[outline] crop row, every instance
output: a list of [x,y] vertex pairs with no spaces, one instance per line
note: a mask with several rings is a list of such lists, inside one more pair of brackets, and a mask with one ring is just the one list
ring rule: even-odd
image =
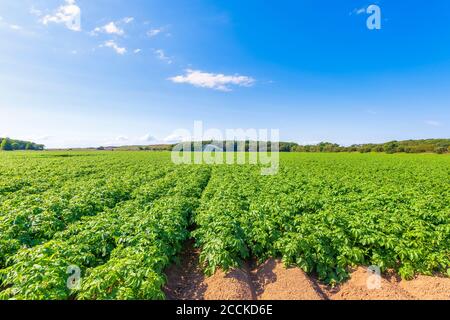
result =
[[269,257],[280,257],[289,265],[295,265],[329,283],[335,284],[348,278],[349,267],[360,265],[378,265],[382,270],[396,269],[403,278],[409,279],[418,273],[426,274],[450,272],[450,199],[448,158],[431,160],[421,157],[403,158],[399,157],[339,155],[297,155],[283,162],[278,176],[266,177],[256,177],[253,168],[241,173],[237,168],[222,168],[218,177],[213,176],[210,188],[217,191],[210,197],[206,191],[196,220],[198,228],[194,233],[197,243],[202,249],[201,257],[209,274],[219,267],[227,270],[238,265],[244,259],[250,256],[263,260]]
[[54,188],[37,195],[33,195],[23,198],[17,197],[12,200],[3,202],[0,206],[0,267],[5,265],[8,257],[22,247],[31,247],[45,242],[51,239],[56,233],[65,229],[71,224],[77,221],[84,216],[91,216],[103,211],[108,208],[112,208],[121,202],[131,198],[133,190],[143,182],[159,178],[166,174],[167,170],[151,167],[149,171],[141,172],[134,170],[127,170],[120,176],[114,175],[110,177],[91,177],[77,181],[63,188]]
[[[150,299],[163,298],[161,287],[164,281],[163,270],[180,249],[184,240],[188,237],[187,229],[191,213],[197,203],[197,198],[210,178],[207,168],[199,170],[180,168],[164,178],[142,186],[133,192],[133,199],[121,203],[116,207],[90,217],[82,218],[79,222],[71,224],[66,230],[56,234],[52,241],[27,249],[22,249],[12,257],[9,267],[1,271],[4,289],[0,294],[2,299],[66,299],[73,295],[78,299]],[[74,291],[70,290],[67,285],[67,266],[75,265],[81,269],[83,278],[81,287]]]
[[[244,260],[254,258],[263,261],[270,257],[282,258],[287,265],[297,266],[327,283],[336,284],[346,279],[353,265],[377,265],[383,270],[394,269],[404,278],[410,278],[417,274],[450,273],[450,157],[434,155],[310,154],[282,154],[279,173],[273,176],[261,176],[259,168],[251,165],[193,165],[175,166],[170,161],[170,153],[101,153],[46,153],[1,155],[0,168],[6,172],[0,179],[0,299],[162,299],[164,295],[161,289],[165,281],[164,270],[174,259],[187,239],[193,237],[201,250],[200,259],[208,275],[220,268],[227,270],[239,267]],[[81,284],[75,288],[68,286],[68,266],[75,266],[81,270]]]

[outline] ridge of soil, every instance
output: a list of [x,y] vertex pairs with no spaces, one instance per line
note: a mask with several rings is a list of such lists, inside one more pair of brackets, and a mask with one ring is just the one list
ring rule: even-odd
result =
[[383,276],[375,289],[369,289],[371,273],[364,266],[353,269],[349,280],[333,288],[323,284],[313,277],[309,276],[299,268],[286,268],[280,260],[270,259],[259,265],[255,263],[246,263],[242,268],[233,270],[227,273],[220,270],[210,277],[205,276],[199,262],[199,249],[195,248],[193,242],[189,240],[180,256],[180,263],[170,266],[166,271],[167,283],[164,289],[167,299],[172,300],[450,300],[450,278],[436,276],[434,277],[421,275],[410,281],[401,280],[395,273],[391,272]]
[[264,263],[252,270],[251,271],[251,277],[255,291],[255,295],[258,300],[322,300],[326,298],[313,281],[311,281],[304,271],[298,268],[285,268],[281,261],[273,259],[269,259]]
[[172,300],[255,300],[254,291],[251,285],[251,281],[247,270],[235,269],[228,273],[219,270],[211,277],[206,277],[199,265],[199,250],[194,247],[191,240],[182,252],[180,257],[181,263],[173,265],[166,270],[166,275],[168,281],[164,289],[167,299]]

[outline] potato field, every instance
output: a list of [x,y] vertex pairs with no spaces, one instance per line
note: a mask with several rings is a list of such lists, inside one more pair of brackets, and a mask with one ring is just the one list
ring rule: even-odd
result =
[[[0,154],[0,299],[33,299],[42,300],[165,299],[166,269],[179,261],[179,256],[186,242],[191,240],[199,251],[200,266],[206,275],[212,275],[219,270],[231,271],[251,259],[262,262],[270,258],[280,258],[288,266],[298,267],[324,284],[337,285],[349,278],[349,267],[378,265],[383,272],[393,270],[404,279],[410,279],[419,274],[450,276],[450,157],[446,155],[289,153],[281,155],[279,174],[271,176],[262,176],[259,166],[250,165],[174,165],[168,152],[12,152]],[[80,280],[72,278],[78,272]]]

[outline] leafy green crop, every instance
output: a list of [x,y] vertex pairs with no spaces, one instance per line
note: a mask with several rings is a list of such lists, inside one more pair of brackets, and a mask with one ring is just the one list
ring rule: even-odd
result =
[[[349,267],[359,265],[377,265],[383,270],[394,269],[406,280],[418,273],[429,274],[436,272],[450,276],[450,157],[443,155],[329,154],[282,154],[279,174],[274,176],[260,176],[260,168],[248,165],[190,165],[176,166],[170,162],[170,153],[107,152],[31,153],[11,152],[0,156],[0,299],[164,299],[162,288],[166,281],[164,271],[176,259],[185,241],[192,237],[201,251],[200,260],[208,275],[220,268],[227,270],[237,267],[246,259],[255,258],[262,261],[270,257],[281,257],[287,265],[297,266],[331,284],[340,283],[348,277]],[[76,288],[68,288],[68,266],[77,266],[81,272],[81,285]]]
[[407,155],[305,154],[285,154],[282,159],[280,173],[276,176],[263,177],[256,174],[258,168],[246,167],[217,167],[202,200],[201,209],[195,219],[198,228],[193,234],[202,250],[201,257],[209,274],[219,267],[226,269],[234,267],[249,256],[254,256],[262,260],[271,257],[282,257],[286,264],[298,266],[308,273],[313,273],[326,283],[335,284],[348,278],[348,266],[365,265],[378,265],[382,270],[395,269],[404,279],[410,279],[417,273],[430,274],[434,272],[447,273],[450,263],[450,158],[430,155],[411,156]]

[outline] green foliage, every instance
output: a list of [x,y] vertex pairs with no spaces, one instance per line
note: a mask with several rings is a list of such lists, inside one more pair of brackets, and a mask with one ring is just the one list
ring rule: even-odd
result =
[[395,153],[399,151],[399,146],[397,142],[395,141],[391,142],[390,142],[384,145],[384,149],[386,153],[391,154]]
[[410,279],[417,273],[431,274],[435,272],[447,273],[450,260],[450,158],[427,155],[426,158],[406,155],[310,154],[286,154],[282,159],[281,172],[275,177],[259,177],[257,168],[245,167],[216,167],[195,219],[197,227],[193,234],[201,250],[201,258],[210,274],[218,268],[228,269],[238,266],[243,259],[253,256],[263,261],[269,257],[282,257],[286,264],[298,266],[308,273],[316,274],[325,283],[336,284],[348,278],[348,267],[359,265],[379,265],[382,270],[395,269],[404,279]]
[[[173,167],[164,154],[148,158],[143,154],[134,154],[131,161],[125,153],[113,154],[91,154],[95,159],[81,154],[52,154],[52,158],[39,156],[27,156],[30,167],[38,172],[56,162],[65,164],[60,168],[71,167],[80,179],[79,183],[73,177],[65,182],[68,177],[53,177],[53,186],[62,185],[64,190],[43,188],[28,198],[19,190],[5,193],[4,201],[0,203],[0,228],[6,232],[1,232],[0,245],[2,257],[0,267],[0,299],[153,299],[164,299],[162,288],[165,282],[164,270],[179,252],[184,242],[189,236],[188,228],[192,212],[198,205],[198,199],[209,180],[210,172],[209,167]],[[72,290],[67,287],[67,267],[73,265],[79,267],[82,275],[81,287]],[[5,158],[4,166],[18,164],[21,157],[15,155]],[[85,175],[86,166],[94,163],[100,172]],[[22,209],[15,209],[18,203]],[[76,190],[78,186],[86,188]]]
[[9,151],[13,150],[12,144],[9,138],[4,138],[1,143],[0,145],[0,149],[4,151]]
[[[291,153],[282,154],[279,175],[262,177],[258,166],[242,165],[191,165],[176,166],[171,163],[169,153],[117,152],[95,152],[69,152],[1,153],[0,161],[0,299],[164,299],[162,288],[166,280],[164,272],[180,252],[185,241],[192,236],[201,250],[200,258],[207,274],[212,274],[219,268],[227,270],[237,267],[245,260],[254,257],[261,261],[271,257],[282,258],[287,265],[297,266],[327,283],[336,284],[348,278],[349,267],[359,265],[377,265],[383,270],[394,269],[406,280],[418,274],[450,274],[450,158],[446,155],[369,154]],[[67,266],[79,266],[83,282],[78,289],[67,288]],[[321,146],[324,151],[337,146],[325,143]]]
[[291,151],[300,152],[356,152],[365,153],[376,152],[378,153],[385,152],[389,154],[400,153],[436,153],[441,154],[450,152],[450,139],[431,139],[427,140],[417,140],[397,141],[393,141],[382,144],[362,144],[345,147],[340,145],[326,142],[322,142],[316,145],[304,145],[306,146],[297,145],[292,147]]
[[14,140],[7,138],[0,138],[0,150],[6,151],[19,150],[42,150],[44,149],[44,145],[37,144],[30,142],[26,141]]

